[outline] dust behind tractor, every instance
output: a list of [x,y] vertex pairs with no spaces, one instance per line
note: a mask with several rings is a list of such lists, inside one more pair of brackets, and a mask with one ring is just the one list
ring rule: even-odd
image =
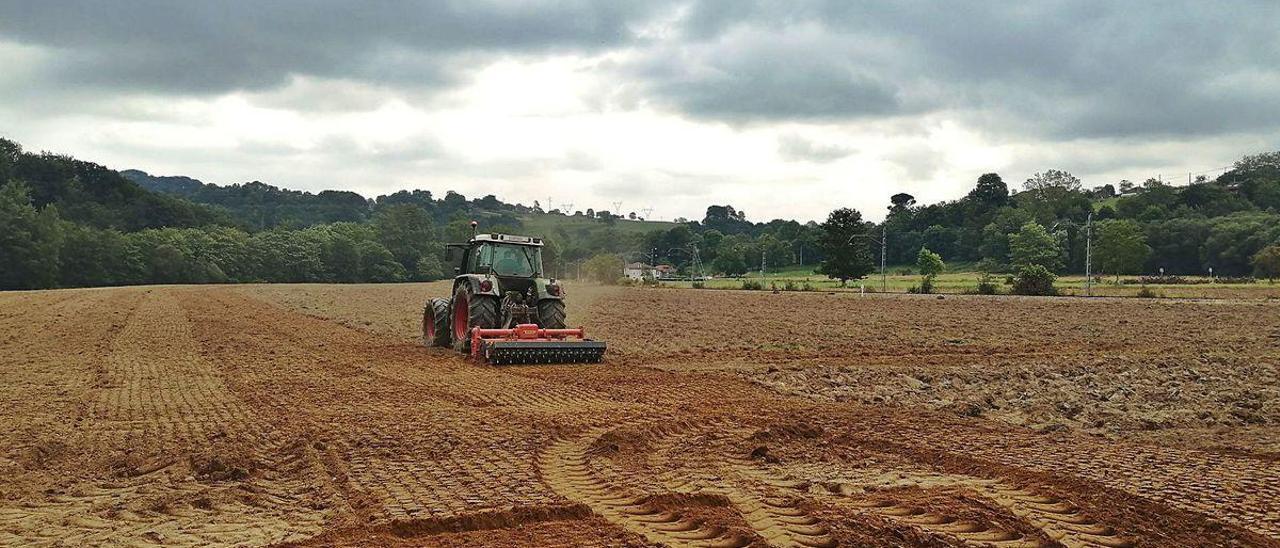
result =
[[472,236],[468,243],[446,244],[445,263],[454,265],[455,278],[450,299],[437,298],[427,301],[423,313],[423,338],[426,345],[450,347],[469,354],[478,361],[498,365],[537,363],[596,363],[602,361],[606,348],[605,342],[587,339],[583,328],[566,329],[565,290],[556,279],[544,277],[541,256],[543,240],[534,237],[504,234],[476,234],[477,223],[472,221]]

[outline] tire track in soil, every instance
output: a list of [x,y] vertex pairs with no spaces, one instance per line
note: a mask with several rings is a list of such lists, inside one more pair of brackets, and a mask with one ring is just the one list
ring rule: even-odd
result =
[[1076,506],[1060,498],[1029,488],[1012,486],[1001,481],[947,474],[918,476],[914,479],[934,486],[920,491],[919,495],[950,499],[964,505],[966,501],[977,497],[1007,511],[1009,516],[1036,530],[1041,539],[1030,537],[1014,529],[1001,528],[994,524],[960,518],[949,512],[932,511],[918,505],[916,496],[912,501],[896,500],[892,492],[876,493],[856,484],[836,482],[824,486],[827,497],[841,499],[842,504],[920,529],[928,533],[955,539],[967,545],[982,546],[1031,547],[1057,543],[1070,548],[1130,548],[1137,545],[1134,540],[1120,535],[1115,529],[1091,518]]
[[659,476],[662,482],[676,492],[685,492],[693,494],[708,493],[725,496],[739,511],[752,529],[770,545],[789,547],[827,548],[838,545],[829,528],[819,519],[803,509],[787,491],[793,485],[757,475],[746,459],[741,459],[730,449],[718,442],[738,432],[731,424],[713,422],[707,425],[657,428],[653,433],[653,449],[648,456],[648,461],[669,460],[678,453],[677,442],[698,437],[697,444],[711,449],[713,455],[705,461],[706,469],[693,469],[687,466],[676,472],[669,472]]
[[304,430],[330,447],[343,467],[341,489],[355,499],[352,520],[363,523],[448,519],[501,508],[537,509],[564,504],[538,477],[536,461],[550,415],[558,422],[622,407],[587,389],[509,374],[497,369],[478,367],[452,354],[401,343],[286,310],[239,295],[205,294],[194,303],[209,319],[200,337],[207,353],[225,361],[234,372],[232,387],[256,408]]
[[1024,433],[1004,433],[1000,435],[938,436],[933,440],[938,450],[1040,473],[1063,474],[1092,481],[1160,504],[1208,516],[1265,536],[1280,538],[1280,485],[1275,480],[1280,474],[1280,462],[1246,456],[1172,447],[1158,447],[1128,443],[1104,443],[1095,441],[1085,444],[1072,444],[1065,441],[1047,443],[1043,435]]
[[[315,474],[318,462],[295,444],[263,435],[271,426],[257,420],[227,388],[211,364],[199,357],[190,333],[190,324],[172,289],[132,293],[140,301],[121,331],[107,344],[108,351],[96,386],[87,395],[78,445],[99,452],[113,448],[126,457],[106,456],[107,475],[42,501],[30,502],[2,512],[8,539],[32,545],[72,542],[79,544],[215,543],[260,544],[300,538],[319,532],[324,516],[311,510],[304,499],[313,490],[302,478]],[[192,448],[232,446],[248,454],[191,454]]]
[[652,503],[653,497],[630,486],[616,471],[602,472],[590,455],[589,446],[611,430],[607,427],[590,430],[584,434],[555,442],[544,454],[540,462],[543,480],[564,498],[587,505],[595,513],[633,533],[640,535],[653,543],[677,546],[738,547],[750,545],[756,539],[736,531],[730,525],[702,518],[687,509],[667,510]]
[[[1008,518],[1023,523],[1023,528],[1037,531],[1032,537],[1014,529],[1005,529],[989,521],[966,520],[945,512],[931,511],[906,501],[895,501],[883,494],[870,498],[862,487],[852,483],[830,482],[823,484],[809,480],[777,475],[760,462],[772,458],[765,452],[758,455],[734,450],[732,441],[748,442],[755,431],[713,421],[708,425],[680,429],[658,428],[649,461],[667,461],[684,452],[677,441],[711,450],[724,467],[691,473],[687,467],[658,476],[676,492],[709,492],[726,494],[746,515],[753,528],[773,545],[828,546],[835,544],[829,529],[816,518],[801,512],[797,500],[810,499],[832,502],[858,513],[875,515],[949,541],[975,546],[1032,547],[1058,543],[1068,547],[1101,547],[1128,548],[1135,545],[1134,541],[1119,535],[1116,530],[1087,516],[1076,506],[1060,498],[994,480],[956,475],[931,475],[917,479],[938,486],[920,493],[925,496],[933,492],[948,505],[967,505],[965,501],[977,496],[1005,510]],[[751,497],[741,486],[752,483],[775,490],[772,498]]]
[[[4,316],[0,319],[0,406],[12,423],[12,427],[0,429],[0,446],[6,450],[0,456],[0,472],[12,467],[17,475],[20,461],[57,460],[56,448],[71,435],[75,418],[82,414],[80,394],[92,386],[99,374],[105,342],[112,339],[135,303],[126,294],[102,292],[68,291],[55,293],[21,293],[2,296]],[[88,326],[76,320],[91,319]]]

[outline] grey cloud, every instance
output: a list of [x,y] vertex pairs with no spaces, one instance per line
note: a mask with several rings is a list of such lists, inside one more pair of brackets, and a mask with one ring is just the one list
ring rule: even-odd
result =
[[50,80],[59,83],[187,93],[217,93],[233,89],[262,89],[281,85],[292,75],[370,79],[410,85],[441,85],[456,80],[458,67],[449,62],[455,55],[478,51],[526,53],[557,51],[591,51],[635,41],[632,26],[661,5],[655,3],[573,2],[350,2],[346,1],[198,2],[141,1],[107,2],[84,0],[63,2],[0,2],[0,39],[52,48],[58,59],[45,69]]
[[855,152],[852,148],[835,144],[824,144],[816,143],[798,135],[789,134],[778,137],[778,151],[780,156],[787,161],[802,161],[820,163],[828,163],[849,156]]
[[[1052,138],[1204,135],[1273,130],[1280,122],[1280,3],[1264,0],[1224,3],[1178,0],[1153,2],[1049,1],[1035,3],[811,0],[714,0],[687,2],[448,2],[246,1],[203,2],[70,0],[62,2],[0,2],[0,41],[38,46],[47,54],[18,60],[24,88],[0,87],[9,99],[58,95],[63,89],[140,91],[151,94],[193,95],[278,89],[300,77],[384,85],[401,94],[458,85],[475,69],[504,56],[627,51],[632,54],[598,68],[616,84],[599,99],[626,109],[649,103],[693,117],[737,124],[803,121],[881,120],[935,112],[947,113],[991,132]],[[685,13],[667,33],[644,32],[648,25]]]
[[[1274,100],[1280,73],[1280,4],[1258,1],[1233,4],[1176,1],[1137,3],[1092,2],[986,3],[939,4],[923,2],[700,2],[683,22],[679,56],[659,49],[633,69],[661,101],[693,116],[740,122],[804,119],[836,121],[946,111],[988,122],[987,130],[1037,134],[1051,138],[1201,135],[1274,129],[1280,122],[1280,103]],[[665,73],[648,70],[649,62],[667,66]],[[1230,86],[1240,81],[1268,84]]]

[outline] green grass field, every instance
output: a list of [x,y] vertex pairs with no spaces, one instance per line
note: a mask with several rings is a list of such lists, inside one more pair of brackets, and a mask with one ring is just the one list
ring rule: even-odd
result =
[[[812,267],[796,268],[767,273],[763,278],[759,272],[750,273],[742,278],[720,278],[704,281],[704,287],[715,289],[740,289],[747,280],[763,282],[766,290],[776,286],[783,290],[788,280],[798,289],[807,284],[815,291],[863,291],[872,292],[905,293],[912,287],[920,285],[920,275],[899,273],[905,266],[890,266],[883,284],[878,272],[860,280],[853,280],[841,288],[839,281],[814,273]],[[1150,285],[1146,287],[1157,297],[1178,298],[1280,298],[1280,285],[1261,280],[1252,284],[1231,284],[1211,283],[1188,285]],[[934,280],[934,293],[945,294],[975,293],[981,273],[965,270],[944,272]],[[1134,283],[1116,283],[1115,278],[1108,276],[1101,283],[1095,282],[1092,293],[1096,296],[1137,296],[1144,286]],[[1055,285],[1062,295],[1085,295],[1085,277],[1081,275],[1066,275],[1058,278]],[[1005,274],[993,274],[992,279],[1001,294],[1009,294],[1010,286],[1005,284]],[[662,286],[681,287],[692,287],[691,281],[663,282]],[[1137,280],[1132,276],[1124,276],[1121,280]]]

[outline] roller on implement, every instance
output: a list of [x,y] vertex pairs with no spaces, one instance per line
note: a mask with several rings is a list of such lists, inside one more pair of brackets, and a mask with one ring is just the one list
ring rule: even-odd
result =
[[428,300],[423,311],[423,341],[430,346],[450,346],[469,355],[478,362],[497,365],[569,363],[597,363],[602,361],[606,348],[605,342],[587,339],[583,328],[566,329],[565,291],[556,279],[543,277],[541,254],[543,242],[540,238],[503,234],[476,234],[477,223],[472,221],[472,238],[466,243],[446,244],[445,262],[457,264],[451,299],[437,298]]
[[[537,363],[598,363],[603,357],[606,346],[604,342],[587,339],[583,328],[569,329],[544,329],[535,324],[521,324],[511,329],[472,329],[471,355],[475,361],[497,365]],[[578,340],[566,340],[571,336]]]

